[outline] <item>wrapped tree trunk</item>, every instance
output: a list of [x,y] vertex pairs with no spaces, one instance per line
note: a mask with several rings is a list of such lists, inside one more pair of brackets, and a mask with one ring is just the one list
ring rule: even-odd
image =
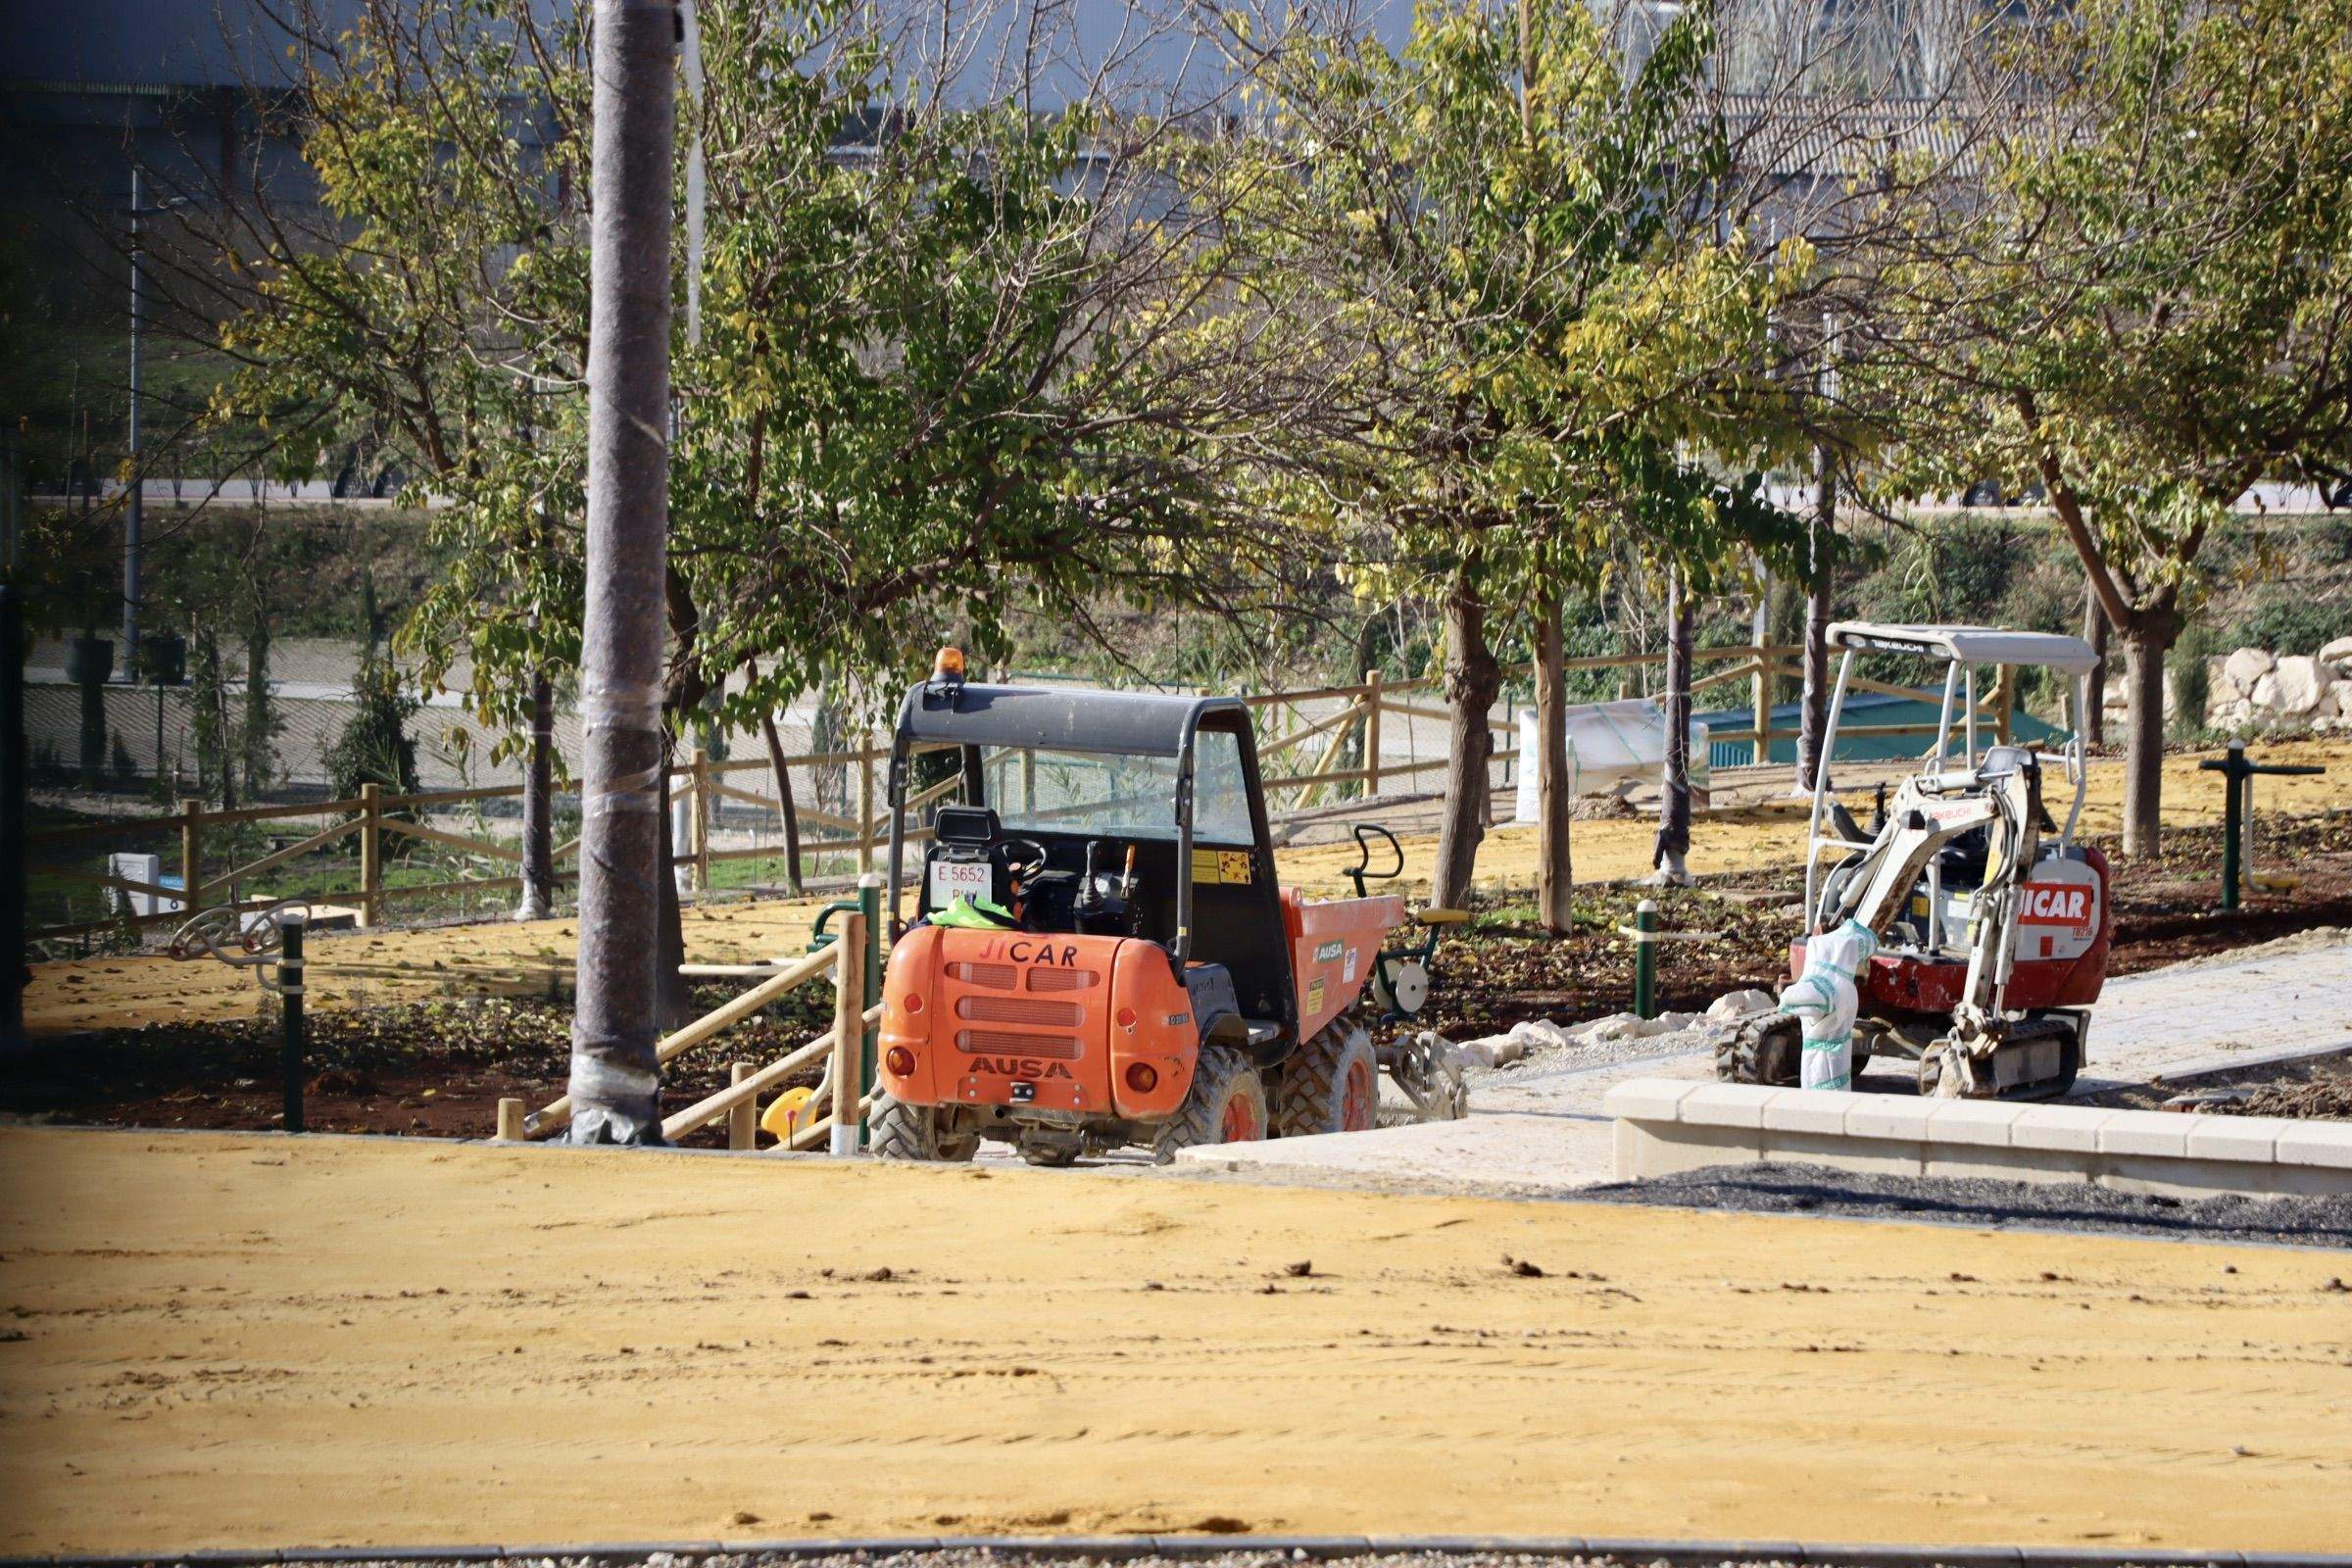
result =
[[1660,823],[1653,848],[1653,884],[1661,886],[1688,886],[1690,880],[1686,862],[1690,842],[1691,808],[1689,747],[1691,709],[1690,674],[1694,616],[1683,573],[1677,568],[1669,573],[1666,624],[1665,704],[1666,736],[1661,780]]
[[568,1093],[575,1110],[565,1137],[579,1143],[659,1144],[660,912],[665,891],[662,702],[665,642],[664,567],[668,460],[671,182],[674,130],[674,12],[626,0],[595,0],[593,35],[593,173],[586,566],[582,695],[586,720],[575,1014]]
[[1442,907],[1460,907],[1466,902],[1491,792],[1490,766],[1493,747],[1489,714],[1501,687],[1501,671],[1485,638],[1485,610],[1475,578],[1474,562],[1456,567],[1444,608],[1446,639],[1446,690],[1450,710],[1448,760],[1443,816],[1433,879],[1432,903]]
[[1535,660],[1539,784],[1539,862],[1538,918],[1547,933],[1566,934],[1572,923],[1572,808],[1566,726],[1567,698],[1560,604],[1556,591],[1546,590],[1539,601]]

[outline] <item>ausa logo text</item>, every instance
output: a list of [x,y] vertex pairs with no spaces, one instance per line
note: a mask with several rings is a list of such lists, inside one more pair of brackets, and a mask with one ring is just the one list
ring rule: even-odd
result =
[[1073,1075],[1064,1063],[1012,1056],[983,1055],[974,1058],[973,1069],[996,1075],[1035,1081],[1054,1079],[1071,1079]]

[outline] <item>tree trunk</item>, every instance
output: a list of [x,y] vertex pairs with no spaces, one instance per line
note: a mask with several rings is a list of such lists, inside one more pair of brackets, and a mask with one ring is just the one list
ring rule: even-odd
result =
[[2109,624],[2095,591],[2085,578],[2083,635],[2097,657],[2097,661],[2086,681],[2082,714],[2077,715],[2080,731],[2087,746],[2100,746],[2105,744],[2104,717],[2104,692],[2108,668]]
[[2159,851],[2160,832],[2161,775],[2165,737],[2166,656],[2179,632],[2179,619],[2168,612],[2139,611],[2131,624],[2120,628],[2125,645],[2128,700],[2123,853],[2128,856],[2155,856]]
[[270,631],[257,597],[246,642],[247,658],[245,710],[241,749],[243,785],[248,800],[258,799],[268,782],[270,765],[270,737],[274,726],[268,676]]
[[[1384,617],[1381,612],[1365,616],[1359,626],[1351,667],[1342,672],[1337,684],[1350,685],[1365,680],[1365,673],[1377,667],[1377,632]],[[1368,764],[1365,751],[1369,729],[1369,716],[1360,712],[1349,722],[1348,738],[1340,764],[1342,771],[1364,771]],[[1370,794],[1370,780],[1359,780],[1351,788],[1359,800]]]
[[670,777],[666,767],[662,770],[660,858],[661,865],[656,983],[658,1023],[662,1030],[675,1030],[694,1019],[687,984],[679,969],[685,958],[682,931],[682,912]]
[[583,703],[586,712],[575,1016],[568,1092],[575,1110],[565,1136],[575,1143],[659,1144],[660,923],[665,884],[662,710],[666,627],[664,595],[669,381],[671,163],[674,135],[674,15],[667,7],[595,0],[593,35],[593,216]]
[[[771,710],[762,708],[760,722],[777,791],[788,887],[796,896],[805,893],[797,806],[792,786],[786,753]],[[750,679],[757,683],[758,673],[755,665],[749,670]]]
[[[1539,863],[1538,919],[1547,932],[1566,935],[1572,924],[1572,807],[1566,729],[1567,698],[1560,604],[1556,592],[1547,590],[1539,601],[1535,657],[1535,676],[1539,756],[1532,764],[1539,768]],[[1532,765],[1523,758],[1521,767]]]
[[1501,672],[1485,638],[1485,609],[1468,564],[1456,568],[1445,606],[1446,644],[1446,689],[1450,709],[1449,751],[1443,817],[1433,877],[1432,901],[1439,907],[1462,907],[1466,903],[1491,791],[1490,767],[1493,746],[1489,716],[1501,687]]
[[544,666],[532,672],[529,696],[530,739],[524,774],[521,878],[523,885],[514,919],[521,920],[544,919],[553,911],[557,896],[553,853],[553,685]]
[[1653,885],[1686,887],[1690,881],[1686,862],[1690,842],[1691,808],[1689,747],[1691,708],[1690,680],[1694,615],[1688,587],[1680,568],[1670,571],[1666,621],[1665,703],[1666,739],[1661,780],[1660,823],[1653,848]]
[[1827,631],[1832,615],[1833,573],[1831,569],[1836,534],[1837,460],[1826,446],[1816,449],[1816,474],[1812,555],[1802,660],[1802,685],[1794,794],[1812,795],[1817,772],[1824,761],[1822,751],[1828,716],[1831,677]]

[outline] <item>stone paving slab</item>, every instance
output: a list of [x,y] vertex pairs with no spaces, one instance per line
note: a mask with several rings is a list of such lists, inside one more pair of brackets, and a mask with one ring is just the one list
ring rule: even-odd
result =
[[[1712,1061],[1705,1053],[1681,1053],[1581,1067],[1557,1068],[1484,1086],[1474,1093],[1472,1114],[1463,1121],[1186,1151],[1179,1164],[1248,1176],[1328,1178],[1399,1187],[1522,1193],[1572,1190],[1612,1180],[1613,1123],[1601,1106],[1609,1088],[1637,1078],[1712,1080]],[[2237,961],[2202,961],[2109,981],[2091,1018],[2091,1062],[2075,1091],[2085,1096],[2130,1083],[2274,1058],[2352,1049],[2352,942],[2315,949],[2263,949]],[[1900,1092],[1901,1078],[1889,1070],[1864,1075],[1859,1086]]]

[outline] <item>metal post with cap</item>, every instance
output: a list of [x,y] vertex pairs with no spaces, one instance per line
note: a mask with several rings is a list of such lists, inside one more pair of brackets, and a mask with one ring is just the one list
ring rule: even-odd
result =
[[1655,944],[1653,938],[1657,928],[1658,907],[1654,900],[1644,899],[1638,904],[1634,918],[1634,1011],[1639,1018],[1647,1019],[1655,1017]]
[[2224,841],[2222,851],[2222,882],[2220,907],[2226,911],[2239,908],[2243,847],[2251,778],[2258,775],[2291,776],[2324,774],[2325,767],[2308,764],[2258,764],[2247,761],[2243,740],[2231,740],[2223,758],[2200,760],[2199,769],[2220,772],[2225,776]]
[[295,907],[273,912],[280,931],[280,950],[276,964],[283,1027],[281,1069],[283,1080],[283,1130],[290,1135],[304,1132],[305,1016],[305,940],[310,916],[307,908]]

